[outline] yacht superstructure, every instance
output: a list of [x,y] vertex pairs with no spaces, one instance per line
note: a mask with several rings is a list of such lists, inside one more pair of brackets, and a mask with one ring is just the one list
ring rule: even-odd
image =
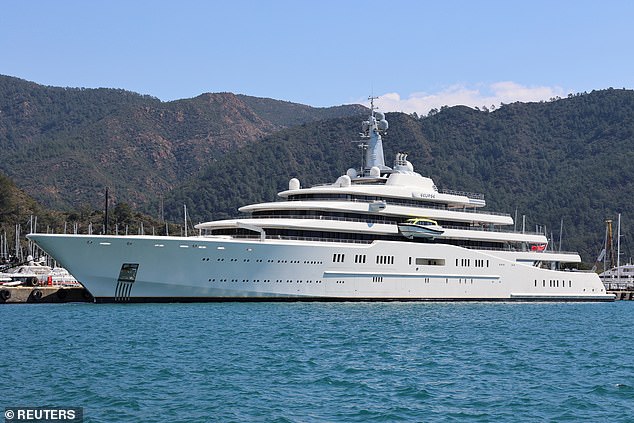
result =
[[[360,169],[351,168],[333,183],[305,188],[293,177],[287,189],[278,194],[283,201],[254,204],[240,208],[245,217],[202,223],[196,226],[202,235],[190,237],[32,234],[28,236],[66,268],[88,289],[98,302],[123,301],[305,300],[517,300],[610,301],[615,297],[608,294],[595,273],[553,270],[558,262],[573,263],[582,261],[577,253],[549,252],[545,235],[514,232],[506,229],[514,225],[511,215],[482,211],[486,203],[482,194],[438,190],[432,179],[415,172],[405,153],[398,153],[392,167],[385,165],[381,136],[389,127],[384,115],[376,111],[371,101],[371,114],[362,126],[362,137],[367,143],[364,163]],[[418,236],[428,224],[433,221],[433,236]],[[414,221],[420,228],[411,228]]]

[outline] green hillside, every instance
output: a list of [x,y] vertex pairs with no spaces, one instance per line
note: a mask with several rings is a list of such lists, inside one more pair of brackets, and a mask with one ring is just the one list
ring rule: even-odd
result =
[[100,208],[105,187],[110,187],[113,198],[141,207],[209,164],[221,159],[225,153],[253,142],[291,125],[359,113],[364,107],[356,105],[328,108],[317,108],[269,99],[258,99],[226,93],[207,93],[194,98],[168,102],[122,90],[48,87],[7,76],[0,76],[0,171],[14,180],[23,190],[46,206],[69,210],[81,205]]

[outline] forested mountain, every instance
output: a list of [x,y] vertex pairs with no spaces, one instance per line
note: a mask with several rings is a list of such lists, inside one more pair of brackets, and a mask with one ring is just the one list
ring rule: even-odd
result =
[[[484,193],[490,209],[514,215],[517,210],[520,229],[523,215],[526,215],[526,229],[533,232],[538,224],[558,242],[560,222],[563,218],[563,250],[580,250],[586,262],[594,260],[603,238],[605,218],[615,218],[618,211],[623,213],[626,256],[634,226],[634,206],[631,201],[634,185],[634,91],[608,89],[543,103],[517,103],[506,105],[492,112],[475,110],[464,106],[445,108],[435,115],[419,119],[401,113],[387,113],[390,129],[384,139],[386,163],[390,166],[396,151],[408,152],[417,172],[433,178],[438,187]],[[274,199],[276,192],[287,188],[289,178],[298,177],[304,186],[333,181],[350,167],[359,167],[361,155],[355,137],[360,128],[360,116],[307,124],[286,129],[225,156],[223,161],[202,171],[198,177],[175,189],[166,202],[167,210],[176,210],[185,203],[195,219],[202,220],[237,215],[237,208],[248,203]]]
[[143,205],[200,169],[221,159],[225,153],[253,142],[288,126],[329,118],[357,114],[366,108],[356,105],[327,108],[317,108],[286,102],[235,95],[230,93],[203,94],[195,98],[168,102],[122,90],[47,87],[8,76],[0,76],[0,170],[41,203],[50,207],[70,209],[80,204],[95,206],[102,204],[104,188],[108,186],[117,200],[137,205]]
[[43,213],[43,209],[31,198],[22,191],[8,178],[0,173],[0,225],[5,224],[16,225],[25,216]]
[[[16,186],[12,180],[0,173],[0,253],[0,264],[4,264],[6,259],[19,262],[26,260],[27,255],[32,253],[24,236],[30,232],[60,233],[77,231],[79,233],[104,233],[105,210],[82,206],[77,207],[71,211],[63,212],[42,207],[37,202]],[[116,233],[145,233],[150,234],[154,233],[164,235],[168,229],[173,235],[180,233],[183,229],[179,223],[166,223],[155,218],[134,210],[126,203],[118,203],[109,208],[109,233]],[[16,249],[16,233],[19,233],[20,248]]]
[[[65,218],[62,213],[56,211],[44,209],[34,200],[16,186],[13,181],[0,173],[0,251],[2,254],[0,257],[0,264],[4,264],[10,253],[12,256],[15,252],[16,239],[15,237],[16,231],[24,235],[29,232],[38,228],[46,228],[59,222],[64,222]],[[28,253],[20,254],[23,260]],[[24,239],[21,244],[25,244]]]

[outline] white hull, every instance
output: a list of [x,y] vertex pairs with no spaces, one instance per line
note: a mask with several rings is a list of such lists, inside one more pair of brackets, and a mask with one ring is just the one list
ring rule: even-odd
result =
[[[407,242],[379,241],[369,244],[276,240],[242,240],[207,237],[103,236],[32,234],[28,237],[50,254],[86,287],[98,302],[131,301],[324,300],[480,300],[611,301],[615,296],[607,294],[597,275],[593,273],[555,271],[535,267],[515,261],[491,251],[482,251],[441,244],[422,244]],[[133,282],[119,281],[122,264],[139,265]]]

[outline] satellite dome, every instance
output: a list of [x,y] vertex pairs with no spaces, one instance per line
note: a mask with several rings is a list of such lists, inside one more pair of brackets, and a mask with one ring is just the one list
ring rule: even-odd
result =
[[351,178],[347,175],[342,175],[344,176],[340,176],[335,183],[336,186],[343,187],[349,187],[351,184]]
[[388,121],[384,119],[380,120],[379,120],[378,124],[378,128],[383,131],[387,130],[388,128]]
[[370,170],[370,176],[373,177],[380,177],[380,168],[376,166],[373,166]]
[[346,173],[346,175],[352,179],[357,177],[357,173],[356,169],[352,168],[349,168]]
[[293,178],[289,180],[289,190],[299,190],[300,188],[300,182],[297,178]]
[[375,115],[376,119],[379,121],[384,120],[385,118],[385,117],[384,113],[380,112],[376,112]]

